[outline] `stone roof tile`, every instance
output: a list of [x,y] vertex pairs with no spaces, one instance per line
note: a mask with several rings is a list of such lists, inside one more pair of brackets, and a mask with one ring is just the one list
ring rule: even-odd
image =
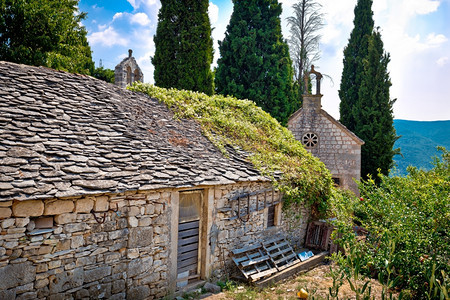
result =
[[0,201],[15,199],[42,199],[56,197],[66,197],[108,192],[120,192],[128,189],[141,190],[170,187],[192,187],[200,185],[227,184],[239,181],[265,180],[246,158],[247,154],[229,147],[230,157],[225,157],[201,132],[200,125],[193,120],[175,119],[172,112],[162,103],[143,94],[135,93],[87,76],[5,62],[0,62]]

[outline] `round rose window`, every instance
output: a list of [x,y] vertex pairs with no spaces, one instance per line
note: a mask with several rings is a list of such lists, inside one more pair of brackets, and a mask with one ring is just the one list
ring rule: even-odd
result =
[[318,136],[314,133],[305,133],[302,138],[302,142],[307,148],[311,148],[315,147],[318,143]]

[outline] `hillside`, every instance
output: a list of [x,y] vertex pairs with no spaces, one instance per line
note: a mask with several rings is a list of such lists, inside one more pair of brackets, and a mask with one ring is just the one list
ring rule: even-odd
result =
[[443,146],[448,149],[450,149],[450,120],[444,121],[420,121],[398,120],[394,120],[394,124],[398,135],[402,137],[395,142],[395,148],[400,147],[403,157],[398,155],[394,157],[394,159],[397,165],[397,171],[399,175],[406,175],[406,168],[410,165],[420,168],[429,169],[432,167],[432,161],[431,157],[438,155],[437,146]]

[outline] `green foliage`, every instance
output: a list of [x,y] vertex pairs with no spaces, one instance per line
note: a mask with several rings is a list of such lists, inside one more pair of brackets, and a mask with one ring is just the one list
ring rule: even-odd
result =
[[388,64],[390,60],[389,55],[383,52],[383,43],[379,32],[375,31],[369,38],[368,51],[367,57],[363,59],[364,72],[362,74],[362,79],[358,97],[359,98],[353,112],[355,124],[354,132],[365,142],[361,150],[361,172],[363,176],[380,173],[387,175],[390,169],[393,165],[393,157],[400,149],[393,149],[395,141],[397,140],[396,132],[393,123],[393,105],[395,101],[390,99],[389,94],[389,89],[391,85],[387,68]]
[[287,44],[282,38],[280,17],[282,9],[277,0],[254,0],[238,1],[234,0],[233,12],[223,40],[219,45],[221,57],[219,58],[215,78],[216,92],[223,95],[231,95],[241,99],[251,99],[259,106],[283,124],[287,122],[288,117],[298,108],[300,103],[299,99],[294,99],[292,90],[293,72]]
[[449,167],[450,153],[443,148],[442,160],[435,159],[433,169],[429,171],[420,170],[410,167],[408,177],[388,177],[380,174],[380,184],[376,185],[374,180],[370,179],[360,184],[361,200],[354,199],[346,204],[353,206],[357,221],[369,232],[366,242],[355,243],[355,237],[351,235],[351,223],[343,221],[348,217],[348,210],[343,210],[341,221],[337,226],[341,232],[341,242],[360,249],[362,264],[366,267],[361,270],[364,274],[375,276],[383,282],[388,278],[390,283],[389,288],[395,287],[413,291],[415,298],[423,299],[428,294],[438,295],[446,293],[449,288],[449,281],[448,276],[450,269],[449,261],[450,247],[450,239],[448,233],[450,229],[450,171]]
[[96,78],[110,83],[114,83],[115,79],[115,75],[114,70],[109,69],[101,67],[98,67],[93,71],[92,76]]
[[94,69],[94,64],[91,57],[91,50],[86,38],[87,33],[84,27],[79,24],[86,17],[86,13],[78,13],[78,0],[5,0],[0,2],[0,60],[39,66],[44,66],[60,70],[85,74],[91,74]]
[[393,105],[395,101],[390,99],[389,90],[391,84],[387,67],[390,60],[389,54],[384,52],[381,36],[378,30],[373,31],[373,25],[371,5],[372,0],[359,0],[355,10],[354,28],[347,46],[344,50],[344,68],[341,81],[341,87],[339,92],[341,99],[340,108],[341,122],[365,142],[361,150],[361,173],[363,178],[367,178],[368,174],[375,175],[380,172],[386,176],[393,165],[393,156],[399,153],[399,149],[392,149],[397,138],[393,122]]
[[339,94],[341,100],[340,105],[340,122],[353,132],[356,126],[353,111],[358,101],[359,89],[362,79],[362,74],[364,69],[363,60],[367,55],[368,51],[368,41],[374,27],[373,14],[371,8],[372,0],[358,0],[357,4],[354,10],[354,27],[351,33],[349,41],[347,45],[344,49],[343,70],[340,87]]
[[210,97],[204,94],[189,91],[159,88],[148,84],[139,84],[132,85],[131,90],[143,92],[163,102],[174,111],[179,118],[189,118],[197,120],[202,126],[203,132],[214,144],[226,154],[225,145],[231,145],[250,153],[249,159],[264,175],[273,179],[276,186],[285,193],[286,203],[305,203],[313,206],[323,216],[327,210],[327,202],[332,190],[332,183],[331,176],[324,164],[307,152],[300,143],[294,137],[290,131],[280,125],[275,119],[255,105],[252,101],[217,95]]
[[212,95],[214,90],[213,85],[213,76],[210,68],[213,58],[213,44],[211,36],[211,27],[208,14],[209,0],[191,0],[182,2],[174,0],[167,1],[162,1],[162,5],[158,16],[158,22],[156,34],[154,37],[155,47],[155,54],[151,59],[155,69],[154,74],[155,84],[161,87],[183,89],[197,91]]

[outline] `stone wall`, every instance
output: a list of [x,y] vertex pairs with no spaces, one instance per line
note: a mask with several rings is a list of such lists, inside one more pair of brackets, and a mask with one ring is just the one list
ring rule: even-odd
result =
[[350,132],[341,124],[340,124],[320,108],[320,97],[314,96],[304,97],[303,108],[291,117],[288,123],[288,127],[293,133],[296,139],[301,141],[304,134],[309,133],[315,133],[318,137],[318,144],[314,147],[306,149],[323,162],[330,171],[334,178],[339,178],[340,186],[344,188],[349,189],[358,194],[358,188],[353,179],[360,180],[361,158],[361,143],[356,142],[357,137]]
[[[237,271],[231,259],[231,250],[253,244],[253,243],[262,241],[276,235],[282,235],[286,237],[296,249],[303,245],[309,216],[309,212],[304,208],[290,208],[288,213],[282,209],[282,203],[278,204],[276,210],[277,217],[275,221],[279,225],[267,228],[267,214],[268,208],[256,211],[256,201],[259,201],[259,206],[263,208],[264,198],[264,193],[251,196],[250,201],[251,212],[249,216],[244,216],[241,218],[235,218],[237,210],[237,200],[230,200],[234,195],[260,191],[270,188],[270,185],[262,183],[250,183],[237,185],[223,186],[215,189],[214,194],[215,211],[213,214],[213,227],[211,231],[211,246],[213,277],[218,278],[222,277],[227,272]],[[266,192],[267,202],[270,203],[272,196],[272,192]],[[274,199],[278,199],[279,194],[275,190],[274,195]],[[240,208],[244,214],[246,210],[246,205]],[[294,217],[300,214],[300,218]]]
[[[153,191],[44,200],[12,201],[0,202],[0,299],[86,299],[90,298],[125,299],[159,299],[173,292],[170,287],[173,280],[173,262],[177,254],[171,247],[173,236],[174,211],[178,211],[173,204],[180,190],[164,189]],[[303,243],[309,213],[304,209],[297,209],[302,218],[289,217],[280,211],[282,204],[278,204],[275,218],[278,226],[267,228],[267,208],[251,212],[248,218],[236,219],[237,201],[233,197],[242,194],[270,189],[269,182],[248,182],[237,184],[204,187],[205,195],[209,195],[205,201],[213,205],[208,218],[200,220],[208,226],[206,259],[202,259],[205,277],[219,278],[233,270],[230,251],[269,237],[276,234],[283,234],[298,247]],[[251,196],[251,210],[255,210],[257,199],[263,205],[264,197],[263,193]],[[39,228],[42,220],[54,222],[52,228]],[[269,190],[266,194],[267,204],[273,197]],[[274,200],[278,199],[278,193],[274,191]]]
[[[73,297],[77,299],[90,298],[125,299],[126,295],[132,299],[147,299],[160,298],[167,293],[168,225],[168,206],[170,193],[164,190],[151,193],[128,193],[121,195],[83,197],[45,201],[35,200],[29,201],[1,202],[0,205],[3,216],[12,215],[0,221],[1,228],[0,243],[0,299],[64,299]],[[52,230],[35,229],[35,224],[40,216],[53,216],[54,224]]]

